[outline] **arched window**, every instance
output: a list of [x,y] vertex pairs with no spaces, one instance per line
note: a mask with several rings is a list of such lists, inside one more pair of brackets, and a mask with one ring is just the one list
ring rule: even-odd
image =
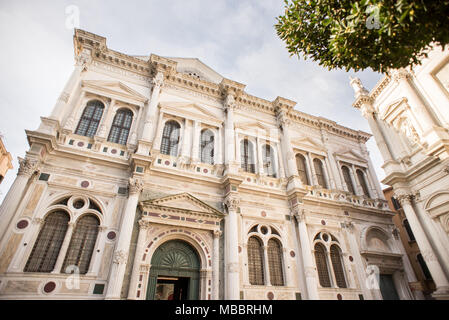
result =
[[339,247],[337,245],[333,244],[330,248],[330,255],[332,263],[334,273],[337,284],[338,287],[343,288],[347,288],[342,261],[341,251]]
[[178,147],[180,136],[180,126],[178,122],[172,120],[165,123],[163,131],[161,146],[161,153],[167,155],[178,156]]
[[253,150],[253,145],[249,140],[245,139],[241,141],[240,149],[241,147],[241,167],[244,171],[252,173],[255,173],[255,166]]
[[366,180],[365,175],[360,169],[357,169],[356,172],[359,182],[362,188],[363,192],[365,196],[370,197],[370,196]]
[[322,187],[324,188],[328,188],[327,187],[324,174],[324,170],[322,161],[316,158],[313,161],[314,166],[318,184]]
[[426,263],[421,254],[418,254],[417,257],[418,263],[419,263],[424,275],[425,279],[430,280],[432,280],[432,277],[430,272],[428,268]]
[[89,137],[93,137],[96,132],[103,113],[104,107],[103,102],[96,100],[90,100],[87,104],[84,110],[77,127],[75,134]]
[[249,280],[250,284],[255,285],[263,285],[264,283],[263,247],[262,243],[258,238],[253,236],[248,239],[248,244],[247,248],[248,254],[248,262]]
[[331,283],[330,279],[328,266],[325,247],[321,244],[317,243],[314,248],[315,248],[315,255],[316,265],[318,273],[320,285],[323,287],[331,287]]
[[298,172],[298,174],[303,184],[308,185],[310,185],[309,176],[308,178],[307,169],[307,165],[305,157],[301,154],[297,154],[296,157],[296,161]]
[[345,183],[346,183],[349,192],[350,192],[353,194],[355,194],[355,192],[353,184],[350,176],[350,172],[348,167],[346,166],[342,166],[342,171]]
[[25,272],[50,272],[54,269],[67,229],[70,218],[67,212],[61,210],[50,213],[46,218],[32,250],[29,258],[24,269]]
[[407,219],[406,218],[403,222],[404,227],[408,235],[410,241],[415,241],[415,238],[410,226],[410,225]]
[[206,129],[202,131],[201,136],[201,145],[200,156],[201,162],[210,164],[214,164],[214,135],[212,131]]
[[119,109],[116,114],[114,118],[112,126],[109,134],[108,141],[111,142],[126,145],[128,138],[132,122],[133,114],[131,110],[127,109]]
[[268,242],[267,255],[268,253],[268,261],[270,277],[270,281],[272,285],[277,286],[283,286],[284,284],[282,264],[282,246],[278,240],[272,238]]
[[272,177],[276,177],[275,164],[275,158],[273,150],[270,145],[264,145],[262,151],[263,163],[264,171],[267,175],[268,176]]
[[86,214],[77,221],[67,252],[61,272],[66,272],[66,268],[73,265],[79,267],[79,273],[83,274],[87,273],[94,248],[97,239],[99,222],[97,218],[91,214]]

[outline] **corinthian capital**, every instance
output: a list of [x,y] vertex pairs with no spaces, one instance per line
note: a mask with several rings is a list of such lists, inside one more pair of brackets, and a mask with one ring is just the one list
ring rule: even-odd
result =
[[18,175],[24,175],[30,177],[36,171],[37,171],[38,166],[38,162],[37,160],[18,157],[18,159],[20,166],[18,171]]
[[91,51],[87,49],[84,49],[82,52],[75,57],[76,63],[77,66],[81,66],[84,70],[86,68],[88,64],[90,64],[92,60]]
[[164,76],[162,72],[157,72],[157,73],[153,79],[152,80],[152,84],[156,87],[161,87],[163,84],[164,80]]
[[407,205],[411,205],[414,198],[414,195],[412,194],[407,194],[403,193],[405,194],[395,194],[395,196],[394,197],[400,202],[401,206]]
[[142,219],[141,219],[138,221],[139,225],[139,226],[141,230],[145,230],[149,228],[150,226],[150,222]]
[[400,69],[396,69],[389,72],[390,76],[392,77],[394,81],[399,82],[407,79],[411,76],[409,72],[406,69],[402,68]]
[[280,127],[285,128],[285,126],[287,126],[291,124],[291,120],[288,117],[287,111],[286,110],[282,108],[278,108],[276,111],[276,118],[277,122]]
[[228,209],[229,210],[236,211],[240,203],[240,199],[238,197],[234,195],[231,195],[226,198],[225,203]]
[[137,178],[129,178],[129,193],[132,194],[140,193],[142,191],[143,187],[144,184],[142,180]]
[[234,95],[230,94],[227,94],[225,99],[224,106],[224,110],[230,110],[228,109],[234,110],[236,108],[236,104]]

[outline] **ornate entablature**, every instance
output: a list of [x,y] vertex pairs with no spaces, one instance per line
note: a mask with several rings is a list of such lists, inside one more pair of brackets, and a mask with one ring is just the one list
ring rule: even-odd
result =
[[220,229],[220,222],[224,216],[224,214],[191,195],[187,193],[183,193],[152,200],[142,201],[139,205],[143,213],[141,218],[145,221],[149,221],[153,223],[168,225],[175,225],[199,229],[212,230],[216,230]]
[[81,30],[77,29],[74,36],[75,46],[75,56],[79,56],[83,48],[92,49],[93,64],[100,62],[115,68],[120,68],[130,72],[148,79],[155,76],[159,72],[163,72],[165,81],[163,87],[184,90],[188,89],[190,93],[204,96],[215,101],[222,101],[229,92],[234,96],[236,105],[240,108],[254,110],[275,115],[275,110],[280,106],[288,106],[288,112],[287,117],[297,123],[304,124],[317,128],[323,127],[331,133],[352,139],[366,141],[370,138],[369,134],[344,127],[320,117],[316,117],[293,109],[296,102],[283,98],[278,98],[273,102],[260,98],[256,97],[244,92],[245,85],[228,79],[223,78],[220,83],[217,83],[218,75],[211,82],[205,79],[209,77],[198,77],[190,75],[180,68],[181,73],[177,71],[178,62],[175,60],[180,58],[171,58],[161,57],[152,53],[146,62],[146,57],[125,55],[107,48],[106,43],[106,38]]

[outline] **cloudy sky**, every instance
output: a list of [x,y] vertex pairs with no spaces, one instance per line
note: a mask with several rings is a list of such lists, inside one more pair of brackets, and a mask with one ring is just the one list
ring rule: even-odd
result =
[[[282,41],[277,37],[274,27],[276,19],[284,10],[282,0],[219,0],[213,1],[201,0],[93,1],[12,1],[0,0],[0,37],[2,45],[0,52],[0,129],[6,147],[14,159],[14,169],[9,171],[0,187],[0,201],[4,197],[15,178],[18,166],[17,156],[23,157],[29,147],[24,129],[35,130],[39,125],[41,116],[49,115],[73,68],[73,29],[67,26],[73,4],[79,11],[79,27],[107,38],[108,48],[132,55],[148,55],[152,53],[164,56],[181,57],[196,57],[225,77],[245,84],[248,93],[270,100],[281,96],[297,101],[297,110],[331,119],[345,126],[370,132],[367,122],[351,105],[353,101],[353,92],[349,84],[349,76],[359,76],[366,88],[371,89],[380,78],[379,74],[369,71],[355,74],[342,71],[330,71],[309,60],[305,61],[289,56]],[[381,166],[382,160],[373,137],[367,144],[379,179],[384,177]]]

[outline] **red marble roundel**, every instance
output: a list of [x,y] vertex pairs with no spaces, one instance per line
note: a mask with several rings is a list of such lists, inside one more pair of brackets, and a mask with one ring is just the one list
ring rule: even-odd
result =
[[261,214],[262,217],[266,217],[266,215],[267,215],[265,211],[262,211]]
[[295,253],[292,249],[292,251],[290,251],[290,255],[291,257],[295,257]]
[[321,224],[323,225],[327,225],[326,224],[325,220],[321,220]]
[[349,256],[349,259],[352,263],[353,261],[353,257],[351,256]]
[[208,173],[208,169],[203,169],[204,174],[205,173]]
[[341,294],[337,294],[337,298],[338,300],[342,300],[342,295]]
[[87,181],[82,181],[81,183],[81,187],[86,188],[89,186],[89,182]]
[[29,224],[27,220],[21,220],[16,224],[18,225],[16,225],[18,229],[25,229],[28,225]]
[[116,233],[114,231],[110,231],[107,235],[107,238],[110,240],[114,240],[116,237]]
[[52,281],[51,281],[47,283],[46,283],[43,289],[45,293],[49,293],[53,291],[56,287],[56,283]]
[[273,300],[274,299],[274,295],[273,292],[268,292],[267,297],[269,300]]
[[111,152],[112,154],[116,154],[117,152],[117,150],[116,149],[112,149]]
[[84,146],[84,142],[80,142],[82,141],[78,142],[77,146],[78,145],[80,147]]

